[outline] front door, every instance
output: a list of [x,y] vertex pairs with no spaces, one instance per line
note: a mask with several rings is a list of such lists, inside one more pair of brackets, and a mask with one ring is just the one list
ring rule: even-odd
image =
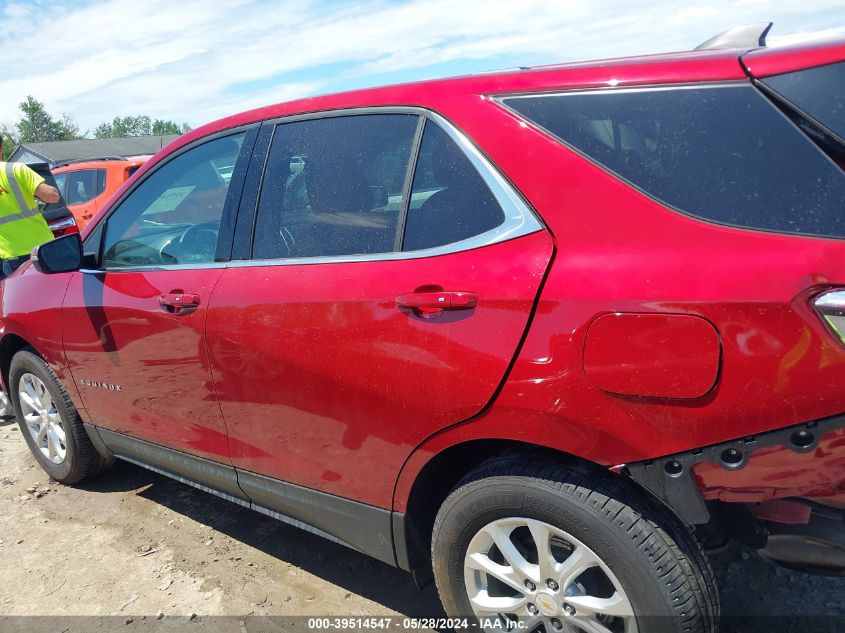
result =
[[237,193],[229,188],[233,168],[245,136],[242,132],[196,145],[157,168],[125,197],[85,243],[88,251],[93,241],[100,244],[100,269],[74,273],[63,305],[63,336],[67,359],[90,421],[104,428],[219,461],[228,461],[228,446],[225,426],[217,403],[207,353],[205,326],[209,299],[226,263],[215,262],[222,217],[231,212]]
[[280,124],[274,131],[257,208],[252,260],[232,263],[215,287],[209,310],[208,331],[211,360],[221,406],[229,429],[232,460],[235,467],[382,507],[390,506],[395,479],[405,459],[421,441],[439,429],[476,415],[493,397],[519,344],[553,248],[551,238],[487,163],[454,129],[411,112],[321,118]]

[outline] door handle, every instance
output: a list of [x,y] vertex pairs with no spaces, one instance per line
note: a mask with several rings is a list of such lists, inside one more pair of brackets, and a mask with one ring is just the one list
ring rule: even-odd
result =
[[459,291],[429,291],[409,293],[397,296],[395,300],[398,307],[412,310],[416,314],[425,318],[435,318],[441,315],[445,310],[465,310],[475,308],[477,303],[477,295],[471,292]]
[[200,303],[200,295],[185,293],[178,291],[173,292],[161,295],[158,300],[162,309],[171,314],[181,316],[189,314],[196,311]]

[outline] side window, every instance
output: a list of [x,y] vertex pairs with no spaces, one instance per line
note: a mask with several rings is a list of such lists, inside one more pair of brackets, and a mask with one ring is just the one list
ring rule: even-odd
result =
[[841,139],[845,139],[845,92],[841,89],[845,81],[845,62],[832,64],[774,76],[763,79],[762,83],[775,91],[837,134]]
[[69,172],[67,180],[67,204],[79,204],[87,202],[99,195],[105,188],[101,189],[99,184],[102,178],[103,185],[105,180],[105,170],[91,169]]
[[166,163],[135,188],[106,221],[105,236],[103,242],[103,266],[107,268],[210,262],[214,260],[219,228],[229,188],[229,180],[224,174],[238,159],[244,132],[210,141],[189,150]]
[[65,202],[67,198],[65,186],[68,175],[67,173],[62,173],[60,174],[55,174],[54,176],[57,190],[58,190],[62,198]]
[[410,251],[440,246],[460,241],[485,232],[498,226],[505,220],[503,210],[479,174],[461,150],[441,128],[429,121],[425,127],[414,178],[403,243],[403,251]]
[[734,85],[580,92],[504,98],[503,102],[524,117],[667,205],[703,219],[740,227],[800,234],[845,237],[845,174],[753,86]]
[[275,129],[259,198],[253,253],[255,259],[294,258],[391,252],[395,250],[401,212],[404,208],[403,187],[410,160],[411,150],[419,118],[415,115],[395,114],[377,114],[333,117],[279,124]]

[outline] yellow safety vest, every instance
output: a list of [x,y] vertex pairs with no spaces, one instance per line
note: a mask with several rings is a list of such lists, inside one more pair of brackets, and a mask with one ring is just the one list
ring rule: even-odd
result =
[[[54,238],[37,205],[34,195],[35,190],[44,180],[24,164],[7,162],[0,164],[0,259],[12,258],[30,254],[33,248]],[[22,189],[19,179],[24,183],[25,187]]]

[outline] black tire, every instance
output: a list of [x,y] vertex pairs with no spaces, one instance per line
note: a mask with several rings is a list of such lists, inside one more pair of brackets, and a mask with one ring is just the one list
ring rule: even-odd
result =
[[[74,405],[49,365],[30,348],[17,352],[12,360],[9,373],[9,393],[22,435],[38,463],[53,480],[65,484],[73,484],[100,473],[112,465],[113,459],[102,457],[92,444]],[[28,373],[40,379],[46,387],[60,416],[62,428],[65,434],[65,459],[60,463],[53,463],[41,452],[25,423],[18,391],[21,378]]]
[[[621,477],[588,465],[559,463],[541,454],[507,452],[486,461],[466,476],[445,500],[435,520],[432,538],[432,556],[435,581],[446,612],[452,617],[473,617],[473,612],[464,580],[464,561],[471,539],[492,521],[515,517],[541,521],[567,533],[588,547],[612,571],[628,598],[640,632],[668,632],[711,633],[717,629],[719,602],[714,577],[706,556],[692,533],[671,512]],[[624,620],[610,620],[614,626],[624,625]],[[561,610],[566,599],[559,598]]]

